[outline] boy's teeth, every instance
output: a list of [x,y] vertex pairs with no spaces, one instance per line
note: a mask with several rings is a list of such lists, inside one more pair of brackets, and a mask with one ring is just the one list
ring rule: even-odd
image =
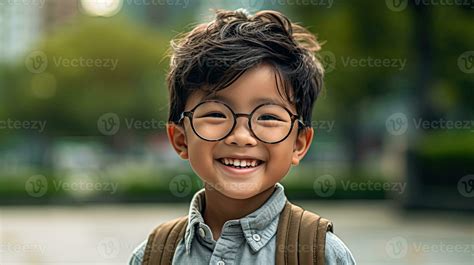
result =
[[222,162],[226,165],[228,165],[236,167],[255,167],[258,163],[258,161],[256,160],[242,160],[227,158],[222,158],[221,161]]

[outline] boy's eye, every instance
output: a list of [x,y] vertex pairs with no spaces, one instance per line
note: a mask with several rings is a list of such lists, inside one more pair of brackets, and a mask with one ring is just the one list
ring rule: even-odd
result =
[[211,113],[210,113],[203,115],[203,117],[218,118],[226,118],[226,116],[222,113],[217,112],[213,112]]
[[274,120],[281,121],[281,119],[280,118],[273,115],[268,115],[268,114],[266,115],[262,115],[257,118],[260,120]]

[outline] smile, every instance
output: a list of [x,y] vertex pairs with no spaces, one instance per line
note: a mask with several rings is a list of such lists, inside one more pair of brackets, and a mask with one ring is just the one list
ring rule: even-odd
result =
[[252,173],[260,169],[265,162],[260,160],[250,160],[248,159],[242,160],[223,158],[215,160],[219,163],[217,164],[222,168],[224,172],[235,175]]

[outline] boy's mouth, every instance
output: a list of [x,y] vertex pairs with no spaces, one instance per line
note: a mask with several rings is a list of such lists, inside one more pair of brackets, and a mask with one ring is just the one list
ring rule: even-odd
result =
[[257,159],[245,159],[227,158],[219,158],[221,159],[216,159],[217,161],[226,166],[239,169],[248,168],[254,168],[264,163],[264,161]]

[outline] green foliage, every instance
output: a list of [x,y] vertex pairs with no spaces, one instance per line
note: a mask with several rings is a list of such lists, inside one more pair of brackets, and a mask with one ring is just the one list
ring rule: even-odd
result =
[[[104,113],[112,112],[121,116],[128,116],[138,119],[166,119],[166,105],[167,95],[164,77],[167,60],[164,56],[168,45],[169,40],[166,35],[135,24],[123,18],[117,18],[105,20],[96,18],[79,18],[77,21],[50,33],[35,49],[44,52],[48,59],[48,66],[44,72],[36,74],[28,72],[23,62],[10,72],[5,83],[8,88],[3,91],[8,99],[4,108],[15,118],[27,120],[27,119],[48,120],[49,133],[82,134],[97,133],[97,118]],[[38,93],[38,89],[52,91],[45,96]],[[75,59],[79,65],[72,66],[68,63]],[[92,60],[89,64],[85,60]]]

